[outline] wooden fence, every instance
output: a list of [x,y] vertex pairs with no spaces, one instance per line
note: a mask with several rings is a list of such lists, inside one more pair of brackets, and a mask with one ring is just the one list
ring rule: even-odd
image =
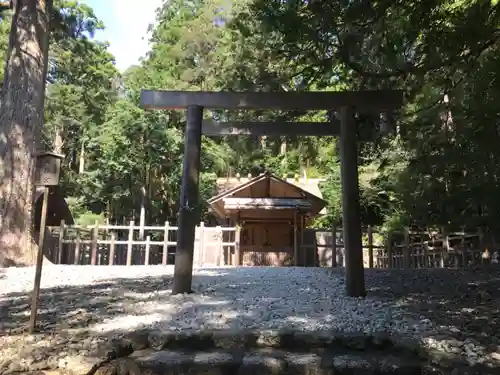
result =
[[[97,222],[90,226],[80,226],[76,225],[68,226],[62,221],[60,227],[49,227],[53,240],[49,257],[54,262],[59,264],[120,265],[134,265],[173,264],[177,243],[177,235],[178,227],[170,225],[168,221],[162,226],[138,226],[132,221],[127,225],[101,225]],[[202,222],[196,229],[194,263],[201,265],[219,265],[227,263],[236,246],[235,237],[236,227],[205,227]]]
[[[90,226],[68,226],[62,221],[60,227],[50,227],[48,250],[50,260],[59,264],[120,265],[136,265],[173,264],[177,243],[178,226],[173,226],[166,222],[161,226],[138,226],[132,221],[127,225],[101,225],[97,222]],[[474,233],[461,232],[445,234],[439,231],[418,232],[407,229],[401,233],[393,233],[384,237],[376,229],[369,226],[363,232],[363,259],[365,268],[417,268],[460,267],[472,264],[483,264],[498,261],[498,251],[485,250],[482,232]],[[194,248],[194,265],[237,265],[237,261],[240,257],[238,227],[208,227],[201,223],[197,226]],[[309,266],[332,267],[345,265],[345,259],[342,229],[334,226],[329,232],[322,229],[307,229],[301,234],[300,252],[303,257],[309,260],[303,263]]]
[[390,245],[380,259],[380,266],[384,268],[428,268],[461,267],[473,265],[482,265],[499,262],[499,252],[495,245],[486,243],[483,232],[479,230],[475,233],[468,233],[464,231],[448,233],[444,230],[436,230],[423,232],[411,231],[407,227],[403,233],[394,233],[390,235],[387,241]]
[[[407,228],[402,232],[393,232],[387,235],[383,235],[375,228],[368,226],[363,230],[363,260],[365,268],[430,268],[459,267],[500,262],[500,252],[494,247],[489,249],[484,240],[484,236],[480,230],[476,233],[457,232],[449,233],[437,230],[429,231],[412,231]],[[342,229],[334,226],[330,232],[323,229],[309,229],[305,232],[303,237],[309,237],[309,241],[302,241],[301,248],[311,249],[317,249],[317,265],[324,267],[345,266],[345,259]],[[314,238],[311,242],[311,234],[307,235],[307,232],[314,233]]]

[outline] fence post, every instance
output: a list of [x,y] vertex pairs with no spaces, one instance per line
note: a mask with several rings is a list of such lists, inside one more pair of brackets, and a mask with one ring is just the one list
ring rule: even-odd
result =
[[373,245],[373,233],[372,226],[370,225],[368,225],[367,230],[368,242],[368,246],[369,268],[374,268],[374,264]]
[[335,223],[333,223],[332,226],[332,237],[331,241],[332,249],[332,267],[337,267],[337,246],[336,237],[337,229]]
[[240,266],[242,265],[240,243],[241,231],[241,227],[238,223],[235,228],[235,250],[236,266]]
[[481,235],[480,239],[481,245],[481,249],[479,254],[480,258],[480,261],[481,265],[488,264],[490,263],[491,259],[491,254],[490,249],[493,250],[494,242],[494,240],[490,229],[486,227],[486,231],[481,230]]
[[223,250],[223,245],[222,247],[223,239],[223,234],[221,226],[217,226],[216,229],[217,236],[216,251],[217,261],[216,259],[217,266],[221,266],[221,262]]
[[449,247],[449,237],[448,232],[446,228],[442,228],[443,236],[442,243],[442,247],[440,263],[440,267],[443,268],[445,267],[445,256],[448,257]]
[[115,252],[115,244],[116,236],[114,232],[112,232],[111,235],[110,250],[109,255],[109,259],[108,263],[111,267],[112,266],[114,262]]
[[[144,240],[144,236],[145,230],[144,225],[145,227],[145,208],[143,203],[141,206],[141,209],[139,223],[139,231],[138,238],[140,241]],[[144,188],[141,188],[141,190],[142,192]],[[143,193],[143,199],[144,197],[144,191]]]
[[147,266],[149,265],[150,255],[150,235],[146,236],[145,251],[145,265]]
[[468,257],[465,239],[466,239],[466,235],[465,231],[466,229],[464,226],[462,229],[461,245],[462,249],[462,260],[463,264],[462,265],[463,267],[467,266],[468,261]]
[[428,268],[429,267],[429,263],[428,246],[428,241],[423,241],[423,260],[424,268]]
[[[205,224],[203,221],[199,223],[198,244],[198,250],[197,254],[198,258],[198,264],[199,266],[203,266],[204,262],[204,258],[205,236]],[[196,259],[194,259],[195,265],[196,263]]]
[[297,210],[294,211],[293,232],[293,243],[294,261],[294,265],[295,267],[299,266],[299,249],[297,245],[298,239],[298,230],[297,225],[298,217]]
[[127,247],[127,254],[126,265],[129,266],[132,264],[132,253],[134,234],[134,221],[130,221],[129,226],[128,240]]
[[[485,246],[484,245],[484,233],[481,227],[478,228],[479,246],[479,254],[481,265],[483,262],[483,254]],[[475,258],[475,254],[473,254],[473,259]]]
[[99,225],[98,221],[95,221],[94,227],[92,228],[92,232],[91,237],[92,235],[91,244],[91,265],[96,265],[97,263],[97,245],[98,233]]
[[404,227],[404,255],[404,268],[406,269],[410,268],[411,264],[411,249],[410,238],[409,229],[408,227]]
[[65,221],[61,219],[59,231],[58,250],[58,255],[57,264],[61,264],[62,263],[63,245],[65,229]]
[[387,268],[392,269],[393,267],[393,259],[392,238],[393,236],[391,232],[388,233],[387,244]]
[[75,250],[74,264],[77,265],[79,264],[80,260],[80,228],[77,227],[76,230]]
[[165,222],[164,231],[163,251],[162,258],[162,264],[163,266],[167,265],[168,248],[169,234],[169,222],[167,221]]

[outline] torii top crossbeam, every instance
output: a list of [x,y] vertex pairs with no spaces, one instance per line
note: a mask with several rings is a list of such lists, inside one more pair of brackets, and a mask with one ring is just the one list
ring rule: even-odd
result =
[[179,109],[194,106],[198,106],[209,109],[223,109],[248,110],[252,109],[285,110],[333,110],[348,107],[352,108],[359,112],[388,112],[400,108],[403,103],[403,92],[396,90],[326,92],[209,92],[187,91],[143,90],[141,94],[141,107],[149,109]]

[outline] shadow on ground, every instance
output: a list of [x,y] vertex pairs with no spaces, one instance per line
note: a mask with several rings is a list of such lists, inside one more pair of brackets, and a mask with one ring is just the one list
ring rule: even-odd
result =
[[[66,286],[47,288],[42,289],[40,293],[38,316],[38,326],[41,333],[46,333],[82,329],[100,331],[111,334],[115,331],[120,331],[125,327],[131,330],[140,329],[144,325],[158,324],[169,325],[165,322],[147,320],[154,318],[155,312],[159,317],[162,313],[168,316],[170,321],[178,321],[183,315],[181,296],[173,301],[170,292],[172,284],[172,276],[160,276],[156,277],[127,278],[107,280],[89,285]],[[29,319],[31,293],[19,292],[0,296],[0,336],[21,333],[25,330]],[[222,309],[227,302],[214,298],[206,298],[195,305],[201,309]],[[204,286],[211,276],[195,276],[194,280]],[[130,322],[120,322],[119,319],[128,317]],[[120,328],[114,330],[113,323],[117,321]],[[161,311],[160,306],[164,306],[168,311]],[[148,316],[148,319],[141,319],[141,315]],[[202,290],[195,290],[195,293],[202,293]],[[106,329],[98,329],[107,324]],[[154,305],[149,308],[148,303]],[[174,303],[178,301],[179,307]]]
[[440,330],[448,336],[463,341],[467,339],[471,342],[485,347],[485,350],[500,351],[500,267],[495,265],[463,269],[438,269],[414,270],[411,274],[407,271],[399,270],[370,272],[367,281],[370,295],[397,300],[399,305],[409,312],[420,315],[421,319],[428,319],[436,325],[441,326]]

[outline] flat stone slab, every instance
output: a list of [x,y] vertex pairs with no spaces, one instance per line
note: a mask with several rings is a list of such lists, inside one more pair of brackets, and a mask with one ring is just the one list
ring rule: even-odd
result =
[[145,350],[136,352],[127,358],[116,359],[99,368],[93,375],[130,375],[135,374],[162,375],[186,374],[195,375],[323,375],[353,374],[358,375],[380,375],[384,374],[401,375],[433,374],[445,375],[498,374],[498,369],[481,366],[436,366],[430,362],[409,356],[398,356],[382,352],[363,352],[333,353],[325,350],[322,354],[303,352],[289,352],[277,349],[247,350],[198,352],[165,350],[161,351]]
[[[74,375],[99,375],[180,374],[247,374],[251,375],[270,374],[304,374],[311,375],[348,373],[363,374],[381,373],[421,374],[424,368],[426,374],[472,374],[471,368],[481,367],[480,374],[499,373],[499,366],[493,371],[492,362],[500,363],[500,358],[492,357],[490,363],[468,363],[460,353],[449,349],[470,345],[466,343],[447,341],[447,351],[436,345],[443,340],[434,340],[434,349],[425,346],[425,342],[405,337],[396,337],[383,334],[344,333],[332,331],[298,332],[287,330],[265,330],[239,331],[223,330],[199,332],[167,333],[156,330],[140,330],[109,339],[101,338],[86,339],[74,336],[58,344],[57,348],[45,345],[44,351],[40,348],[35,352],[29,351],[25,354],[21,351],[6,362],[0,358],[0,375],[27,373],[37,374],[44,370],[57,370]],[[87,349],[79,350],[83,343]],[[32,344],[38,341],[33,339]]]
[[95,374],[100,375],[107,375],[112,373],[118,375],[127,375],[120,370],[128,367],[128,374],[136,372],[161,375],[166,374],[207,374],[264,375],[282,375],[302,374],[306,375],[355,374],[361,373],[366,374],[420,374],[426,363],[413,358],[371,353],[361,353],[337,354],[327,351],[320,354],[301,352],[289,352],[277,349],[264,349],[251,351],[237,350],[230,351],[224,350],[205,352],[162,350],[164,351],[145,350],[136,352],[127,358],[116,359],[106,364],[97,370]]
[[125,345],[130,345],[136,350],[151,348],[159,350],[166,349],[180,349],[199,350],[244,348],[248,349],[257,348],[273,348],[293,350],[320,348],[338,348],[358,350],[377,349],[399,349],[413,351],[419,350],[420,342],[412,338],[404,339],[392,337],[384,332],[368,334],[364,333],[348,333],[330,330],[305,332],[289,330],[241,330],[237,331],[227,330],[220,330],[197,332],[187,332],[177,333],[157,331],[153,329],[146,329],[121,336],[120,340]]

